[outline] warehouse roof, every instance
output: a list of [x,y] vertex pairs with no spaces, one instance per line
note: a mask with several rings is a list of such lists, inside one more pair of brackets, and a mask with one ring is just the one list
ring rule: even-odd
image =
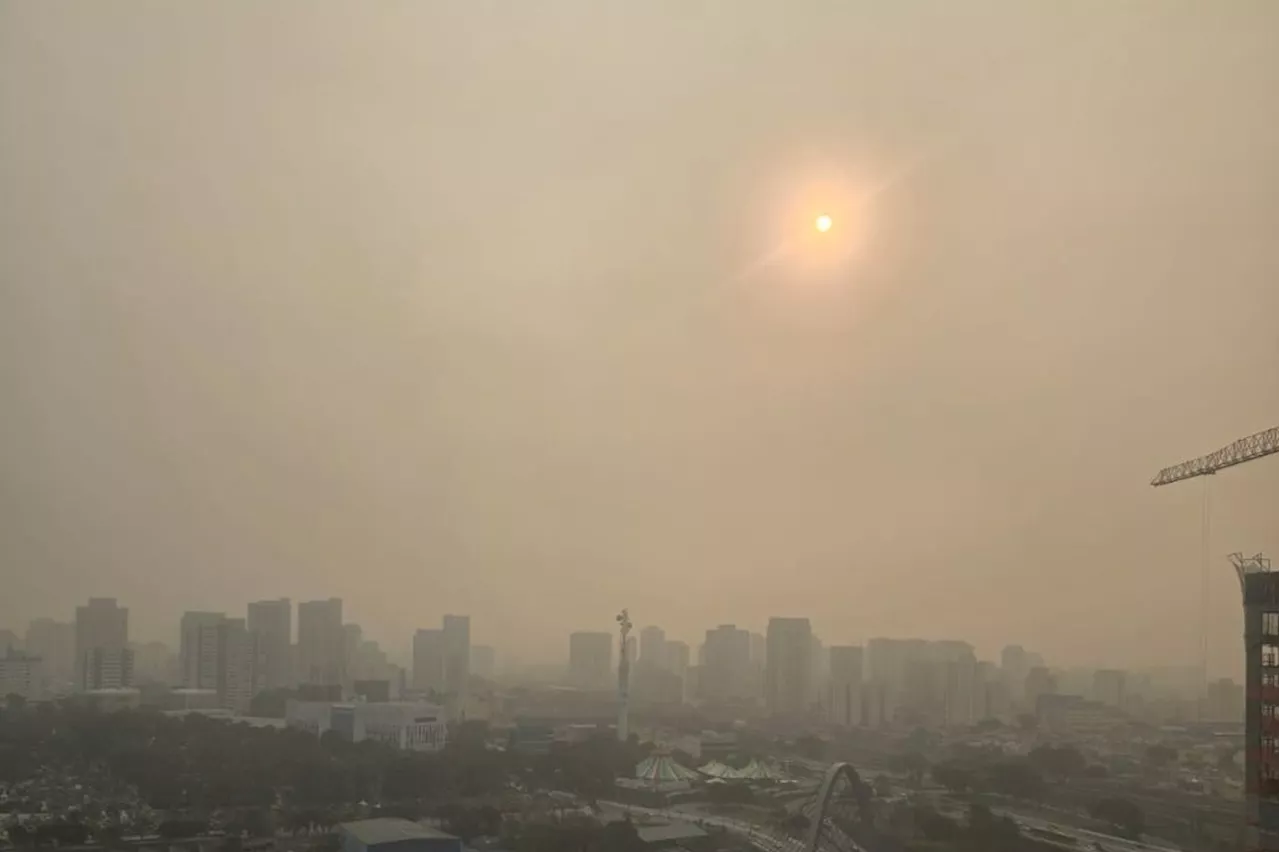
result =
[[377,818],[346,823],[340,826],[343,832],[350,835],[366,846],[420,839],[458,839],[438,829],[405,819],[393,818]]

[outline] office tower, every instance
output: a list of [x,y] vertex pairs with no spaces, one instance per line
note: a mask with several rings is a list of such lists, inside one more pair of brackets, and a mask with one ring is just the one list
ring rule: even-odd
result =
[[465,716],[469,694],[471,633],[469,616],[445,615],[442,622],[445,659],[445,686],[453,701],[456,715]]
[[569,638],[569,680],[573,685],[587,689],[600,689],[609,688],[613,682],[612,661],[613,636],[606,632],[573,632]]
[[0,657],[7,655],[9,651],[20,652],[24,650],[23,642],[15,631],[7,629],[0,629]]
[[290,599],[282,598],[275,600],[266,600],[248,603],[247,611],[247,629],[254,636],[259,656],[262,661],[261,682],[264,688],[276,689],[288,687],[293,683],[292,606]]
[[1207,702],[1206,721],[1217,722],[1240,722],[1244,720],[1245,712],[1245,700],[1244,687],[1229,678],[1221,678],[1207,684]]
[[367,676],[362,668],[361,649],[364,641],[363,630],[358,624],[350,623],[343,625],[343,653],[345,680],[344,685],[356,678],[363,678]]
[[1057,681],[1048,668],[1041,666],[1031,667],[1027,674],[1023,691],[1023,705],[1025,712],[1036,714],[1039,701],[1042,696],[1057,694]]
[[83,691],[128,688],[134,686],[133,651],[127,648],[118,648],[99,645],[85,651],[82,659],[79,688]]
[[181,682],[178,667],[178,662],[170,647],[160,642],[145,642],[141,643],[130,643],[129,647],[134,655],[134,669],[135,683],[140,685],[151,684],[173,685]]
[[658,669],[663,669],[667,667],[665,658],[666,642],[665,632],[658,626],[647,626],[640,632],[639,657],[639,662],[641,666]]
[[298,652],[301,682],[320,685],[343,685],[346,680],[345,639],[342,615],[342,599],[332,598],[327,600],[300,602],[298,606]]
[[413,643],[413,686],[415,690],[442,697],[446,690],[444,633],[439,629],[420,629],[415,632]]
[[808,618],[792,618],[772,617],[769,622],[766,633],[765,699],[770,714],[776,716],[797,716],[805,714],[809,707],[810,685],[812,664],[810,659],[812,634]]
[[810,668],[808,705],[825,703],[829,690],[829,657],[827,648],[818,636],[812,635],[810,642]]
[[248,629],[246,619],[224,619],[210,630],[216,635],[216,648],[217,670],[214,688],[217,690],[220,706],[239,714],[247,713],[258,686],[257,672],[261,669],[257,652],[255,637]]
[[689,673],[690,663],[690,649],[687,643],[675,640],[667,640],[664,653],[668,669],[680,682],[680,700],[685,703],[692,698]]
[[44,685],[47,680],[43,670],[43,660],[36,655],[24,653],[11,645],[0,650],[0,700],[10,695],[17,695],[24,699],[31,700],[42,698],[46,695]]
[[[129,686],[132,682],[132,668],[131,653],[127,666],[121,652],[126,651],[128,642],[128,608],[119,607],[115,598],[91,598],[86,606],[77,607],[75,627],[75,669],[78,686],[82,689],[103,687],[90,687],[85,684],[102,681],[105,672],[109,680],[117,680],[126,672]],[[108,653],[89,657],[90,653],[100,650]]]
[[1023,700],[1027,674],[1030,669],[1027,651],[1020,645],[1008,645],[1003,648],[1001,655],[1001,667],[1003,678],[1013,701],[1019,702]]
[[830,722],[846,728],[861,725],[862,719],[863,650],[861,646],[831,646],[829,650],[830,656],[830,697],[828,702]]
[[1092,685],[1092,699],[1110,707],[1121,708],[1125,707],[1126,689],[1126,672],[1122,670],[1110,669],[1100,669],[1093,672]]
[[179,665],[182,686],[189,689],[216,689],[219,674],[218,627],[225,619],[225,613],[201,611],[189,611],[184,613],[180,622]]
[[494,647],[487,645],[472,645],[471,650],[471,668],[473,675],[491,680],[496,674],[496,653]]
[[56,621],[49,618],[36,618],[29,623],[25,638],[25,646],[28,654],[42,658],[43,689],[46,693],[55,694],[63,692],[74,683],[76,669],[75,660],[76,632],[74,623]]
[[704,662],[699,674],[700,695],[705,700],[715,702],[729,702],[746,700],[753,697],[751,670],[751,634],[730,623],[706,631],[704,645]]
[[1245,677],[1245,788],[1249,849],[1276,850],[1278,846],[1277,823],[1277,762],[1280,757],[1277,736],[1277,693],[1280,658],[1280,618],[1277,614],[1278,578],[1269,559],[1261,555],[1248,558],[1234,553],[1231,558],[1241,586],[1244,613]]

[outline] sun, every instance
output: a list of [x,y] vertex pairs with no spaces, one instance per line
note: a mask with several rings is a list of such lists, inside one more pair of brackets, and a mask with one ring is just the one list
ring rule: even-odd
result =
[[817,217],[815,221],[815,227],[817,231],[824,233],[828,232],[831,228],[833,223],[832,219],[829,215],[823,214]]

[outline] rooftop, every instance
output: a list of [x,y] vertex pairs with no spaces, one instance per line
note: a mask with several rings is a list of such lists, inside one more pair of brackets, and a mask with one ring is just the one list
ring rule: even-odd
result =
[[405,819],[393,818],[375,818],[366,820],[344,823],[340,827],[343,833],[348,834],[367,846],[411,840],[428,839],[458,839],[438,829]]
[[640,840],[647,844],[695,839],[707,836],[707,832],[695,824],[689,823],[673,823],[666,825],[637,826],[636,831]]

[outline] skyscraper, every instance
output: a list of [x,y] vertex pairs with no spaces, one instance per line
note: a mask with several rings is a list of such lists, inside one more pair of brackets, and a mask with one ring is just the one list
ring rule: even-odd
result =
[[749,632],[730,624],[724,624],[706,632],[704,644],[704,662],[700,672],[699,683],[701,698],[715,702],[726,702],[746,700],[753,697],[751,686],[751,641]]
[[441,697],[446,690],[445,665],[445,651],[443,630],[438,629],[420,629],[415,632],[413,643],[413,675],[412,680],[414,689]]
[[253,696],[259,687],[259,673],[262,667],[259,663],[255,637],[247,628],[246,619],[224,619],[211,630],[216,636],[217,675],[215,685],[221,707],[241,714],[248,713]]
[[59,622],[49,618],[38,618],[31,621],[26,633],[25,642],[27,653],[42,658],[43,689],[47,693],[59,693],[74,683],[75,674],[76,636],[75,624],[67,622]]
[[656,669],[663,669],[667,667],[665,658],[666,648],[666,641],[665,632],[658,626],[647,626],[641,630],[639,644],[639,665]]
[[301,682],[323,685],[344,685],[346,680],[345,649],[341,599],[332,598],[327,600],[300,602],[298,606],[298,654]]
[[469,695],[471,637],[469,616],[445,615],[443,619],[443,629],[445,686],[454,703],[454,710],[457,717],[465,716]]
[[861,646],[831,646],[829,650],[830,658],[830,687],[829,714],[831,722],[846,728],[861,725],[862,719],[863,650]]
[[612,662],[613,635],[606,632],[573,632],[569,638],[569,662],[568,673],[570,682],[579,688],[596,689],[608,688],[613,681]]
[[179,665],[180,678],[183,686],[189,689],[217,689],[220,660],[218,646],[219,640],[218,627],[226,618],[225,614],[218,612],[189,611],[183,614],[180,624]]
[[1279,844],[1277,828],[1277,792],[1278,776],[1277,703],[1280,674],[1280,617],[1277,613],[1277,574],[1273,569],[1271,560],[1260,554],[1249,558],[1234,553],[1232,559],[1241,587],[1244,611],[1245,679],[1245,790],[1250,849],[1276,850]]
[[292,605],[289,598],[249,602],[247,610],[247,628],[254,638],[262,664],[261,681],[264,688],[278,689],[290,686],[293,682],[292,621]]
[[[132,683],[132,670],[131,657],[126,666],[122,655],[127,651],[128,637],[128,608],[119,607],[115,598],[91,598],[87,605],[78,607],[76,613],[75,645],[76,657],[75,661],[77,681],[81,689],[96,688],[85,685],[91,682],[102,682],[104,676],[101,671],[93,672],[89,671],[91,665],[101,670],[104,665],[111,672],[128,672],[127,682]],[[120,678],[113,674],[106,679],[113,682]],[[104,652],[93,656],[90,663],[90,652]]]
[[773,716],[797,716],[805,714],[809,708],[810,686],[812,665],[810,660],[812,637],[810,623],[807,618],[789,618],[775,617],[770,619],[766,633],[765,697],[768,710]]

